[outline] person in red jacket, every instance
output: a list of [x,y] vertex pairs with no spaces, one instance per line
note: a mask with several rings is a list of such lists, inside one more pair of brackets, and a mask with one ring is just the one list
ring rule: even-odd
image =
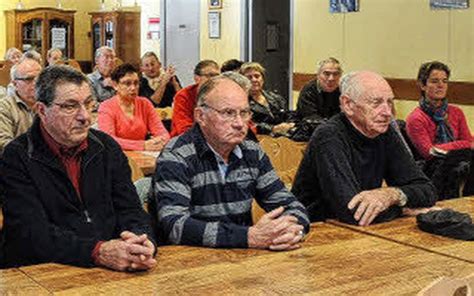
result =
[[[444,155],[451,151],[464,149],[468,151],[474,149],[474,140],[467,124],[465,115],[461,109],[448,103],[446,96],[448,88],[448,82],[450,75],[450,70],[448,66],[438,61],[433,61],[422,64],[419,70],[418,77],[418,84],[421,90],[421,97],[419,105],[408,117],[406,123],[407,132],[412,142],[417,149],[421,156],[429,162],[433,160],[435,155]],[[470,195],[474,194],[474,172],[474,167],[471,159],[471,173],[465,184],[464,191],[464,195]],[[436,175],[436,169],[434,169],[433,175]]]
[[202,60],[194,67],[194,76],[195,84],[190,85],[180,90],[174,97],[171,134],[171,137],[180,135],[189,129],[194,122],[194,109],[196,105],[199,86],[211,78],[220,74],[219,66],[214,60]]

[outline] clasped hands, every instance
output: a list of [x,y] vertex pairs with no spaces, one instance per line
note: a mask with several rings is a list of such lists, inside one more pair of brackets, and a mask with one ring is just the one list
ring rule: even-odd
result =
[[145,141],[144,146],[144,150],[147,151],[161,151],[162,149],[166,143],[166,142],[162,137],[158,136]]
[[125,231],[120,234],[120,239],[115,239],[104,242],[100,247],[97,259],[98,264],[114,270],[123,271],[132,271],[147,270],[153,268],[157,263],[153,256],[155,252],[155,245],[148,239],[147,234],[137,235],[129,231]]
[[[363,191],[354,196],[348,204],[348,210],[355,210],[353,217],[357,221],[360,226],[369,226],[377,216],[391,206],[396,205],[400,202],[399,193],[398,189],[391,187],[386,187],[372,190]],[[422,213],[426,213],[432,210],[441,210],[437,207],[425,208],[418,208],[412,209],[404,207],[402,210],[404,216],[415,216]]]
[[284,207],[279,207],[261,217],[259,221],[253,226],[249,228],[248,235],[248,244],[249,248],[253,248],[268,249],[277,251],[290,250],[296,249],[300,247],[300,243],[304,236],[304,227],[298,223],[298,221],[296,217],[289,215],[281,215],[284,211]]

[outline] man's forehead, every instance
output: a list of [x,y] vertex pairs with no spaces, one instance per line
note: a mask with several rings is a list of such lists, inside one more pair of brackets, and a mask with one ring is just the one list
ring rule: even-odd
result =
[[246,92],[235,82],[231,80],[227,79],[223,79],[217,81],[214,89],[209,92],[208,98],[217,102],[229,104],[236,103],[240,104],[242,100],[243,101],[248,103],[248,96]]
[[339,64],[333,62],[329,62],[327,63],[326,63],[321,67],[320,72],[327,71],[340,71],[340,67]]

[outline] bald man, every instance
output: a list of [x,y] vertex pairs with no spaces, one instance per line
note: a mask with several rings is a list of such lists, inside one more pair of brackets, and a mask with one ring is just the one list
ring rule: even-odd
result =
[[[374,72],[363,71],[349,73],[341,79],[341,93],[340,102],[342,113],[336,115],[317,129],[311,139],[307,150],[298,170],[292,191],[307,208],[312,221],[319,221],[331,218],[336,218],[344,222],[364,226],[393,219],[403,214],[415,214],[419,211],[413,209],[431,207],[436,201],[435,190],[428,178],[422,173],[404,147],[399,137],[390,126],[394,95],[386,80]],[[384,180],[388,186],[381,187]],[[418,210],[425,211],[429,209]]]

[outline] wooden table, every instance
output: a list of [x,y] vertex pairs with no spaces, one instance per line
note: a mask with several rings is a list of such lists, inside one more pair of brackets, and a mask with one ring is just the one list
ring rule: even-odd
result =
[[18,269],[9,269],[7,270],[0,270],[0,294],[3,295],[49,295],[50,293],[44,288],[22,272]]
[[289,252],[274,252],[262,250],[234,250],[199,248],[183,246],[167,246],[159,249],[158,265],[153,271],[136,273],[125,273],[115,272],[100,268],[87,269],[53,264],[46,264],[21,268],[19,269],[50,292],[59,295],[125,294],[199,295],[203,294],[234,295],[297,295],[302,294],[323,295],[413,295],[441,276],[465,277],[474,271],[474,264],[383,239],[341,227],[325,223],[313,224],[312,231],[301,249]]
[[132,158],[142,171],[145,176],[153,174],[155,170],[156,166],[156,157],[152,156],[141,151],[124,151],[127,156],[127,157]]
[[[330,223],[347,228],[401,243],[439,254],[456,258],[469,262],[474,263],[474,241],[467,241],[457,240],[441,236],[428,233],[420,230],[417,226],[415,217],[400,218],[386,223],[377,224],[364,227],[350,225],[336,221],[330,221]],[[448,208],[452,208],[458,211],[468,213],[474,218],[474,197],[466,197],[439,202],[437,205]]]

